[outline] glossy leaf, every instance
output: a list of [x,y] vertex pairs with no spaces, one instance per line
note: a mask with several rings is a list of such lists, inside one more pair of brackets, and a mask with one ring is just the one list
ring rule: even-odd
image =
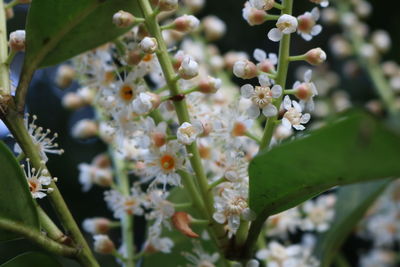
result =
[[314,254],[320,261],[320,267],[326,267],[330,266],[334,257],[343,243],[359,221],[360,221],[367,210],[374,202],[392,180],[389,178],[383,180],[344,186],[339,188],[335,208],[335,217],[331,224],[330,229],[319,237],[316,245]]
[[[35,205],[31,196],[25,176],[22,169],[9,149],[5,145],[4,143],[0,141],[0,161],[1,165],[0,178],[0,218],[4,218],[13,221],[22,223],[33,228],[39,229],[39,223]],[[18,238],[16,234],[3,231],[0,228],[0,241]]]
[[342,115],[341,117],[331,122],[327,126],[312,132],[301,138],[283,144],[268,151],[264,151],[254,158],[249,166],[250,184],[250,208],[258,214],[257,221],[262,221],[271,215],[293,207],[334,186],[361,182],[376,179],[396,176],[400,176],[400,137],[387,129],[383,124],[370,115],[360,111],[354,111]]
[[125,32],[130,28],[121,29],[112,24],[112,19],[113,14],[120,10],[127,11],[137,15],[136,9],[137,3],[133,0],[64,0],[60,1],[48,0],[41,0],[39,1],[32,1],[28,14],[26,30],[27,34],[27,43],[25,61],[24,65],[30,69],[57,64],[83,52],[97,47],[116,38]]
[[62,267],[62,265],[54,258],[46,254],[41,253],[37,252],[29,252],[27,253],[21,254],[14,258],[1,265],[0,266],[1,267],[19,267],[28,266],[53,267]]

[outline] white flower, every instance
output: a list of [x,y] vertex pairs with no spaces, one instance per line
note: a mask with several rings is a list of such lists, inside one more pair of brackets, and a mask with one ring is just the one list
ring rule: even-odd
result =
[[319,232],[323,232],[327,230],[330,224],[334,217],[334,204],[336,200],[335,196],[333,195],[325,195],[321,196],[316,200],[310,200],[305,202],[302,207],[304,213],[306,214],[301,223],[300,226],[303,230],[314,230]]
[[293,245],[286,247],[282,246],[279,242],[273,241],[269,243],[267,248],[259,250],[256,254],[256,257],[261,260],[266,260],[268,263],[267,267],[290,266],[298,266],[299,257],[301,254],[301,246],[297,245]]
[[104,194],[105,196],[104,198],[107,203],[109,207],[113,212],[115,218],[122,218],[124,214],[131,215],[143,215],[144,212],[142,206],[141,206],[144,200],[144,195],[139,188],[133,187],[130,195],[123,195],[119,192],[115,190],[106,191]]
[[144,251],[151,252],[155,252],[170,253],[173,246],[174,246],[174,241],[169,238],[162,238],[160,237],[161,233],[161,231],[160,227],[153,225],[149,227],[148,232],[148,237],[144,244]]
[[360,260],[360,267],[392,267],[396,266],[395,264],[397,256],[395,252],[391,250],[384,248],[373,248],[372,250],[368,252],[368,254],[362,256]]
[[309,41],[313,38],[312,37],[317,35],[321,32],[322,28],[322,26],[317,24],[316,23],[320,16],[319,10],[316,6],[311,12],[306,12],[302,15],[298,16],[297,21],[298,19],[298,26],[297,30],[298,34],[300,34],[304,40]]
[[85,192],[91,189],[92,185],[95,184],[101,186],[110,186],[112,183],[113,179],[112,172],[110,168],[100,168],[97,166],[85,163],[82,163],[78,165],[79,171],[79,181],[82,185],[82,190]]
[[267,235],[270,236],[280,236],[287,237],[288,233],[294,233],[299,226],[300,222],[301,222],[300,217],[300,213],[297,207],[290,209],[275,215],[271,216],[267,221],[267,228],[268,226]]
[[282,125],[286,127],[286,128],[290,128],[293,126],[294,129],[299,130],[303,130],[306,128],[301,124],[306,124],[310,119],[310,114],[308,113],[302,114],[302,109],[300,105],[295,101],[291,101],[289,97],[290,96],[285,96],[283,103],[283,107],[287,110],[284,115],[282,119]]
[[[25,176],[27,180],[29,188],[30,191],[33,198],[40,198],[38,199],[44,198],[47,194],[45,193],[50,193],[54,190],[53,189],[48,187],[51,183],[53,179],[50,177],[48,172],[46,169],[42,169],[36,170],[35,168],[31,168],[30,161],[31,160],[27,159],[27,172],[25,172]],[[20,166],[23,168],[26,166],[22,165]],[[48,188],[44,188],[45,185]]]
[[246,84],[241,87],[241,92],[242,96],[251,100],[252,104],[247,111],[250,118],[257,118],[260,114],[260,108],[264,116],[269,117],[275,116],[279,112],[273,103],[273,99],[279,98],[282,93],[282,87],[279,85],[274,85],[271,89],[266,83],[261,86],[257,86],[254,88],[251,84]]
[[151,209],[153,210],[146,214],[146,220],[155,220],[154,226],[155,225],[163,223],[166,227],[171,228],[170,225],[169,218],[171,218],[175,211],[174,205],[167,200],[168,193],[161,190],[156,189],[147,193],[149,199],[144,204],[147,209]]
[[196,241],[193,241],[193,253],[183,252],[183,256],[190,262],[190,264],[186,266],[191,267],[216,267],[216,262],[218,261],[219,257],[218,253],[208,254],[201,246],[200,242]]
[[329,4],[329,0],[310,0],[310,2],[312,2],[316,4],[320,4],[321,7],[327,7]]
[[183,148],[179,143],[172,141],[157,149],[152,150],[151,153],[145,156],[144,161],[146,167],[144,176],[142,181],[144,182],[154,179],[150,186],[151,187],[159,183],[163,184],[164,192],[167,184],[178,186],[180,185],[180,176],[176,171],[183,168],[184,155],[180,154]]
[[[41,127],[34,124],[37,118],[34,114],[32,117],[32,123],[28,124],[29,115],[25,115],[24,122],[26,128],[33,142],[39,151],[42,160],[46,162],[48,161],[48,157],[47,157],[46,153],[56,154],[60,155],[64,153],[64,150],[58,148],[58,144],[53,141],[58,137],[57,133],[54,134],[53,137],[49,137],[51,131],[49,129],[45,130]],[[17,143],[16,143],[14,147],[14,153],[20,153],[23,151]]]
[[203,131],[203,127],[200,121],[194,121],[193,125],[187,122],[185,122],[178,128],[177,133],[177,138],[179,142],[185,145],[189,145],[193,143],[196,139],[198,135],[200,135]]
[[243,18],[247,21],[250,26],[257,25],[259,25],[265,22],[265,21],[267,14],[264,10],[260,10],[255,8],[247,1],[246,1],[243,9],[242,10],[242,14]]
[[314,102],[313,98],[318,94],[317,88],[313,82],[311,82],[312,72],[311,70],[307,70],[304,74],[304,81],[302,84],[300,81],[296,81],[293,86],[293,88],[296,92],[295,91],[295,96],[300,100],[299,103],[302,109],[309,111],[313,111],[314,109]]
[[9,45],[12,51],[24,51],[25,49],[25,30],[16,30],[18,31],[11,32],[9,38]]
[[272,41],[276,42],[280,41],[284,33],[285,34],[290,34],[296,31],[298,24],[298,22],[296,18],[290,15],[286,14],[282,15],[282,17],[281,15],[276,24],[277,28],[275,28],[271,29],[268,33],[268,38]]

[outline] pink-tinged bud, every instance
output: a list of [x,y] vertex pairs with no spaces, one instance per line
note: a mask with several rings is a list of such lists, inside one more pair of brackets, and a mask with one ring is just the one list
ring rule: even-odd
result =
[[156,52],[158,46],[157,44],[157,40],[154,38],[148,37],[146,37],[140,42],[139,47],[144,53],[149,54]]
[[248,18],[248,23],[252,26],[256,25],[260,25],[264,23],[266,19],[267,13],[267,12],[253,8],[252,8],[249,13]]
[[187,33],[190,32],[194,31],[198,27],[200,22],[199,21],[195,16],[191,15],[183,15],[183,16],[176,18],[173,23],[174,27],[173,29],[178,31]]
[[178,72],[181,78],[187,80],[191,79],[197,76],[199,72],[199,66],[198,64],[192,57],[187,55],[188,56],[185,56],[182,62],[180,68],[179,66]]
[[308,63],[314,65],[318,65],[324,62],[325,62],[327,57],[325,52],[320,48],[316,48],[309,50],[305,55],[305,59]]
[[100,234],[101,235],[95,235],[93,236],[94,240],[94,251],[101,254],[110,254],[115,250],[115,246],[112,240],[110,240],[108,236]]
[[166,135],[164,133],[160,132],[154,132],[151,134],[151,138],[153,142],[156,147],[162,147],[165,143],[166,145]]
[[92,163],[93,165],[98,167],[99,168],[107,168],[111,167],[111,162],[109,157],[106,153],[102,153],[98,155],[92,160]]
[[111,226],[111,222],[109,219],[100,217],[94,217],[96,218],[85,219],[83,222],[82,226],[85,231],[89,233],[94,235],[97,234],[105,234],[110,230]]
[[215,93],[221,86],[221,81],[220,79],[209,76],[205,79],[202,79],[199,84],[199,91],[206,94],[211,93]]
[[215,16],[208,16],[204,18],[203,17],[202,23],[206,39],[210,41],[214,41],[219,39],[225,34],[226,30],[226,26],[224,22],[222,20]]
[[269,73],[275,71],[275,67],[274,64],[272,64],[270,60],[266,59],[261,62],[257,64],[258,71],[259,70],[263,72]]
[[16,52],[25,50],[25,30],[18,30],[13,32],[11,32],[9,38],[9,45],[11,49],[12,50]]
[[70,93],[65,94],[62,99],[62,105],[66,108],[68,109],[75,110],[82,107],[86,105],[85,101],[77,94],[73,92],[68,92]]
[[190,223],[192,222],[192,218],[191,217],[188,213],[184,212],[175,212],[171,219],[172,219],[172,223],[175,228],[182,233],[187,236],[193,238],[198,238],[199,236],[197,233],[193,232],[193,231],[190,227]]
[[64,89],[65,88],[69,87],[72,83],[76,73],[75,72],[74,68],[68,65],[62,65],[58,68],[56,76],[56,82],[57,86]]
[[302,83],[294,90],[296,90],[295,95],[298,99],[303,100],[308,100],[312,95],[313,97],[313,92],[311,87],[310,87],[309,83]]
[[312,16],[308,14],[305,14],[298,16],[297,21],[298,19],[298,25],[297,29],[302,32],[309,33],[311,32],[316,23],[313,17],[314,16]]
[[224,56],[224,61],[226,68],[230,69],[229,70],[233,69],[235,62],[242,60],[246,60],[248,59],[248,55],[246,53],[242,52],[241,52],[229,51],[231,52],[227,52]]
[[96,136],[98,132],[98,126],[96,122],[92,120],[88,119],[84,119],[79,121],[73,126],[72,131],[72,136],[76,138],[82,138],[80,139],[90,138]]
[[248,60],[242,60],[235,62],[235,63],[233,67],[233,72],[235,75],[236,76],[243,79],[250,79],[254,78],[258,75],[258,71],[256,65],[252,62]]
[[113,19],[112,17],[113,24],[120,28],[125,28],[133,25],[135,21],[135,18],[131,13],[121,10],[119,11],[113,15]]
[[204,6],[205,4],[205,0],[183,0],[183,5],[184,3],[185,7],[189,9],[190,13],[196,13],[201,10]]

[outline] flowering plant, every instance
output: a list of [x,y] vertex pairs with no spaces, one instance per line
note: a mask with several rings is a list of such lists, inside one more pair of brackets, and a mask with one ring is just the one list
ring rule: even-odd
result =
[[[34,0],[30,5],[25,30],[17,30],[6,36],[6,25],[15,5],[30,3],[25,0],[14,0],[6,4],[0,1],[0,116],[14,140],[13,152],[0,142],[1,181],[8,186],[0,186],[0,241],[24,237],[51,255],[75,259],[81,266],[100,266],[101,261],[93,252],[113,257],[118,265],[127,266],[270,266],[328,266],[332,263],[345,266],[346,256],[340,248],[353,229],[358,225],[358,235],[373,240],[374,246],[370,253],[360,256],[361,266],[394,266],[396,259],[393,255],[398,233],[398,185],[393,178],[400,175],[400,136],[381,121],[396,129],[400,111],[395,94],[399,87],[399,67],[392,62],[381,63],[382,54],[390,48],[390,38],[384,30],[370,33],[361,19],[371,12],[371,5],[364,0],[336,0],[330,8],[328,0],[305,0],[313,9],[294,15],[293,0],[251,0],[244,3],[242,16],[250,26],[266,25],[265,37],[272,43],[279,43],[278,55],[256,47],[252,58],[241,52],[227,52],[224,56],[212,42],[222,38],[229,25],[214,15],[203,16],[201,22],[195,15],[205,3],[196,0],[118,0],[109,1],[87,0]],[[37,116],[27,114],[25,101],[31,79],[37,69],[61,63],[54,80],[59,88],[69,88],[75,80],[80,88],[63,92],[62,106],[72,112],[87,106],[94,112],[93,118],[80,120],[72,126],[71,135],[78,140],[100,139],[107,148],[88,163],[80,163],[78,180],[85,192],[97,187],[104,189],[104,200],[111,213],[109,217],[89,217],[82,222],[82,229],[91,236],[85,237],[64,200],[48,167],[49,155],[65,153],[56,142],[58,135],[37,125]],[[366,106],[379,118],[360,110],[349,110],[350,100],[344,91],[334,91],[338,77],[327,69],[327,53],[319,47],[311,47],[300,55],[291,55],[292,37],[296,32],[303,41],[310,41],[322,32],[320,17],[326,25],[335,24],[342,27],[343,34],[332,39],[332,56],[342,60],[354,57],[369,76],[380,99],[372,101]],[[12,258],[11,263],[56,266],[58,259],[47,254],[31,253]],[[16,88],[12,84],[10,66],[17,52],[26,52]],[[304,62],[297,82],[289,86],[289,67],[294,62]],[[42,208],[46,200],[51,203],[56,217]],[[135,228],[145,232],[143,240],[135,240]],[[383,191],[380,201],[374,202]]]

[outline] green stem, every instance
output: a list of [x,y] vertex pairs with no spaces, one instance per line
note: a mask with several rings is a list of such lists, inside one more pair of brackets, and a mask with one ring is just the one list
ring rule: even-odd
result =
[[248,131],[246,131],[245,136],[246,136],[253,140],[258,144],[262,143],[261,142],[260,138],[259,138],[250,132]]
[[[4,7],[5,8],[1,7],[3,9],[7,9],[12,8],[17,5],[19,4],[19,0],[13,0],[11,1],[4,6]],[[2,4],[3,6],[3,3]]]
[[4,218],[0,218],[0,228],[11,232],[19,234],[33,243],[39,246],[45,250],[51,253],[62,256],[73,258],[79,256],[79,250],[75,248],[69,247],[56,242],[40,232],[24,225],[18,222],[8,220]]
[[227,181],[225,178],[226,177],[223,177],[219,178],[219,179],[215,181],[210,184],[209,185],[209,189],[207,190],[211,190],[220,184]]
[[25,154],[23,153],[25,152],[21,152],[16,158],[17,161],[20,162],[26,158]]
[[70,240],[55,224],[38,204],[36,204],[37,208],[38,215],[40,223],[42,229],[46,231],[48,237],[57,242],[63,244],[68,243]]
[[[133,216],[129,214],[125,213],[124,214],[120,221],[121,223],[122,239],[125,246],[125,252],[126,258],[124,262],[124,267],[135,267],[134,248],[134,233]],[[116,173],[116,177],[118,185],[119,191],[125,196],[130,196],[130,183],[123,160],[118,159],[118,157],[112,151],[112,157],[114,161],[114,165]]]
[[[49,187],[53,188],[53,191],[48,197],[57,215],[66,231],[70,234],[77,248],[82,248],[77,256],[78,261],[84,266],[91,267],[97,267],[99,266],[82,234],[55,183],[52,181]],[[13,106],[7,113],[4,121],[10,131],[26,155],[31,161],[34,168],[39,169],[44,167],[37,147],[33,142],[25,126],[23,119],[15,110]]]
[[306,57],[305,55],[299,55],[295,56],[291,56],[289,57],[289,61],[303,61],[307,58]]
[[278,20],[280,16],[278,15],[269,15],[269,14],[265,16],[265,21],[274,21]]
[[[275,81],[275,83],[279,85],[283,88],[285,88],[287,76],[289,61],[290,44],[291,36],[290,34],[284,34],[280,43],[279,52],[279,58],[277,74]],[[274,129],[275,129],[277,118],[278,120],[278,113],[276,116],[268,118],[261,141],[260,147],[260,151],[268,147],[271,141]],[[281,14],[292,14],[293,0],[285,0],[283,3],[283,8]],[[283,94],[276,102],[275,105],[279,111],[279,109],[283,98]]]
[[[9,66],[4,62],[7,62],[8,54],[7,30],[4,2],[4,0],[0,1],[0,64],[0,96],[5,95],[11,95],[10,85],[9,72]],[[11,4],[10,2],[8,5]]]
[[[181,93],[177,83],[176,76],[165,42],[162,36],[161,29],[157,21],[156,17],[154,17],[152,8],[148,0],[138,0],[139,5],[146,21],[145,22],[147,29],[152,36],[158,41],[159,49],[156,53],[166,80],[171,96],[179,95]],[[209,194],[208,187],[208,181],[201,163],[200,155],[196,143],[192,143],[191,145],[187,145],[186,148],[187,152],[192,155],[190,158],[191,165],[196,175],[197,183],[199,186],[201,196],[204,202],[207,218],[211,223],[212,234],[214,235],[218,247],[222,250],[228,246],[228,239],[226,238],[225,231],[222,226],[214,222],[212,218],[212,215],[214,211],[213,198],[211,194]],[[174,101],[174,105],[180,124],[187,122],[191,122],[185,100],[183,99],[179,101]]]

